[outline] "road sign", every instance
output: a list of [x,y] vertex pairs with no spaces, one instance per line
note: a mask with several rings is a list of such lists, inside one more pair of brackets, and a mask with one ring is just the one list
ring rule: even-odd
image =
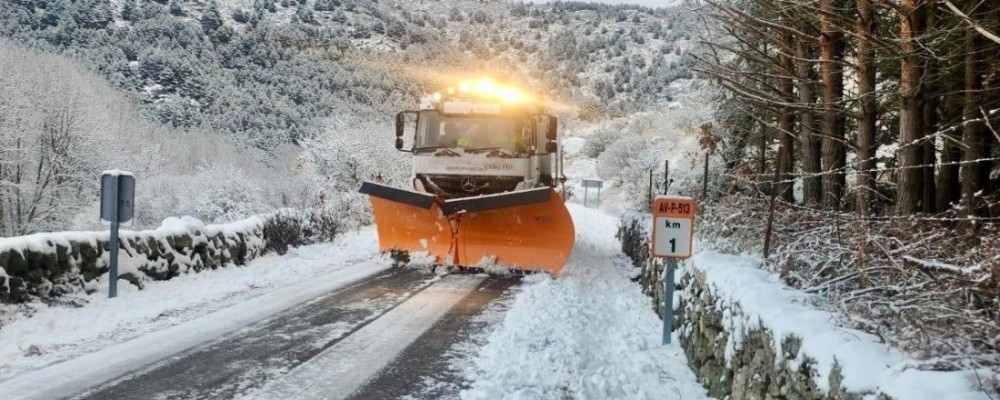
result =
[[101,202],[100,215],[101,221],[105,226],[110,226],[114,220],[113,216],[117,213],[117,221],[120,226],[128,227],[132,225],[134,214],[135,178],[132,173],[124,171],[103,171],[101,178]]
[[131,172],[121,171],[103,171],[101,178],[101,199],[100,218],[102,223],[110,226],[109,255],[109,297],[113,298],[117,296],[119,238],[119,229],[121,225],[130,226],[134,216],[134,201],[135,179]]
[[673,322],[673,293],[675,288],[674,275],[678,259],[689,258],[692,252],[695,209],[695,201],[689,197],[661,195],[656,198],[653,205],[652,253],[654,257],[666,258],[662,279],[663,285],[663,344],[667,346],[671,341]]
[[586,207],[588,202],[589,190],[591,188],[597,188],[598,190],[597,198],[598,206],[600,206],[600,199],[601,189],[603,185],[603,181],[597,180],[581,179],[581,185],[584,189],[584,206]]
[[682,259],[690,257],[692,253],[695,209],[695,203],[692,198],[679,196],[657,196],[653,206],[653,235],[652,240],[654,257],[661,257]]

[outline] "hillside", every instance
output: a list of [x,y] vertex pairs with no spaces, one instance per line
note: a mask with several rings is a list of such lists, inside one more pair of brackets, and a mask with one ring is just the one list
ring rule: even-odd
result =
[[[74,164],[73,176],[87,177],[105,168],[129,167],[147,176],[139,225],[154,226],[165,217],[182,214],[219,222],[278,207],[323,207],[349,221],[367,221],[367,203],[352,193],[361,180],[380,174],[392,183],[404,179],[410,168],[388,139],[394,112],[415,107],[420,95],[453,83],[457,78],[487,74],[543,91],[565,121],[570,135],[596,120],[627,117],[638,111],[662,107],[691,85],[669,85],[690,76],[693,16],[682,7],[663,9],[570,2],[543,4],[456,0],[434,1],[341,0],[291,1],[103,1],[99,0],[31,2],[0,0],[0,36],[8,38],[13,54],[23,54],[22,48],[71,58],[125,94],[122,101],[138,104],[137,113],[154,122],[139,139],[121,149],[128,154],[156,154],[163,157],[142,163],[105,162]],[[92,227],[93,183],[88,179],[75,180],[72,186],[54,188],[3,178],[5,182],[27,189],[0,193],[7,203],[40,203],[34,191],[48,192],[41,207],[61,210],[28,217],[28,211],[13,212],[5,229],[11,234]],[[4,70],[4,78],[11,82],[30,82],[36,56],[17,56],[26,60],[23,67]],[[21,105],[39,121],[49,117],[33,99]],[[21,161],[26,165],[49,156],[40,152]],[[28,86],[12,85],[10,97],[19,97]],[[25,136],[16,127],[8,126],[11,141]],[[92,107],[115,107],[93,98]],[[56,101],[59,96],[54,92],[43,101]],[[90,138],[84,129],[70,133]]]
[[668,82],[688,76],[693,59],[684,51],[691,46],[685,32],[692,21],[681,8],[651,10],[639,7],[597,5],[571,2],[548,5],[457,0],[420,2],[375,0],[257,1],[106,1],[102,0],[31,2],[0,1],[0,33],[30,47],[70,54],[121,88],[136,94],[155,119],[175,128],[200,128],[222,132],[259,148],[270,149],[281,143],[298,141],[319,133],[324,117],[347,114],[365,120],[385,118],[391,110],[413,105],[416,95],[441,85],[440,78],[470,71],[523,78],[589,116],[629,113],[669,99]]

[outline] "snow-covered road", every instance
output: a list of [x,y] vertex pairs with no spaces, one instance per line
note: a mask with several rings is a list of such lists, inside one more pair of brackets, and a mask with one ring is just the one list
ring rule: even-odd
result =
[[0,313],[0,382],[36,369],[83,355],[222,310],[279,289],[310,281],[377,257],[377,243],[373,229],[367,228],[360,231],[345,232],[332,244],[313,245],[291,250],[284,256],[268,255],[253,261],[243,267],[227,268],[180,276],[166,282],[152,282],[142,291],[123,280],[119,281],[119,298],[107,299],[107,277],[102,278],[98,292],[86,297],[82,306],[33,304],[23,305],[22,310]]
[[460,395],[467,399],[704,399],[708,396],[687,365],[686,356],[677,344],[665,347],[661,345],[661,321],[650,307],[650,299],[641,293],[639,285],[629,280],[635,271],[620,249],[621,245],[615,237],[618,222],[616,218],[578,205],[569,205],[577,231],[575,248],[568,264],[558,279],[537,275],[526,278],[496,329],[486,335],[484,346],[470,351],[471,359],[465,367],[465,377],[472,385]]
[[441,318],[456,304],[477,289],[487,277],[468,275],[447,276],[338,343],[251,396],[252,399],[268,400],[273,399],[308,400],[345,399],[360,389]]
[[[576,247],[561,278],[533,275],[522,280],[463,274],[441,277],[412,269],[391,269],[373,264],[349,266],[344,263],[362,257],[375,258],[374,234],[370,230],[346,236],[327,249],[301,249],[297,255],[269,259],[269,268],[254,264],[243,271],[272,275],[276,261],[308,267],[299,281],[264,280],[270,289],[252,295],[240,290],[212,292],[211,282],[232,276],[200,275],[189,281],[169,282],[121,297],[134,300],[170,293],[166,286],[185,294],[189,287],[204,289],[203,300],[229,302],[206,311],[195,301],[158,306],[177,312],[165,322],[140,312],[136,318],[118,318],[136,325],[128,339],[88,339],[74,345],[72,334],[61,334],[57,328],[77,324],[76,316],[115,315],[108,307],[123,305],[98,301],[76,310],[63,310],[35,321],[53,326],[33,326],[28,317],[0,336],[29,332],[37,338],[13,337],[21,346],[32,341],[69,344],[69,360],[32,371],[24,360],[0,367],[11,379],[0,383],[0,392],[18,394],[25,398],[56,398],[77,394],[75,398],[108,399],[171,398],[345,398],[582,399],[707,398],[678,346],[660,346],[659,319],[650,309],[649,300],[629,278],[634,272],[614,238],[618,220],[597,211],[570,205],[577,232]],[[101,322],[90,332],[106,332],[117,324]],[[320,252],[336,262],[324,264],[310,258]],[[280,304],[267,304],[270,298],[279,299]]]

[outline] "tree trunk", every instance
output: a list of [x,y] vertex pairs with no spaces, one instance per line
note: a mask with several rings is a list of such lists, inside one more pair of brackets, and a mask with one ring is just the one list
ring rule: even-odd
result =
[[745,157],[750,149],[748,148],[751,143],[752,133],[754,122],[750,116],[742,116],[736,126],[732,133],[734,140],[731,146],[725,149],[721,154],[724,158],[726,171],[732,172],[742,164]]
[[758,161],[757,174],[760,181],[765,181],[764,177],[767,170],[766,165],[767,132],[767,127],[765,123],[762,119],[759,123],[758,144]]
[[822,180],[823,194],[823,206],[830,209],[839,209],[845,184],[844,168],[846,161],[846,153],[844,143],[844,117],[840,110],[843,91],[843,58],[844,46],[843,33],[839,31],[837,22],[833,20],[836,13],[844,8],[839,0],[820,0],[821,18],[821,38],[820,42],[824,109],[822,123],[822,166],[824,174]]
[[962,156],[961,177],[962,200],[965,213],[970,216],[981,214],[982,210],[981,191],[985,190],[988,177],[988,164],[979,160],[985,158],[986,141],[983,118],[980,108],[980,103],[982,99],[983,39],[973,28],[967,26],[965,41],[966,51],[964,77],[963,137],[964,151]]
[[858,15],[855,28],[858,39],[856,52],[857,56],[861,115],[859,122],[857,144],[857,156],[859,172],[858,183],[857,211],[863,215],[871,215],[874,196],[877,192],[874,170],[876,166],[875,153],[875,145],[876,124],[878,116],[877,104],[875,95],[876,85],[876,71],[874,63],[875,53],[870,39],[878,33],[871,0],[856,0]]
[[[990,126],[988,130],[983,130],[984,140],[984,147],[983,152],[988,161],[984,161],[980,171],[983,184],[982,188],[984,195],[992,197],[996,195],[996,188],[991,180],[991,176],[997,164],[994,155],[1000,143],[1000,112],[995,112],[1000,106],[1000,42],[985,39],[983,48],[984,60],[984,74],[986,78],[983,83],[984,97],[984,107],[993,111],[988,118]],[[1000,32],[1000,9],[995,2],[987,2],[992,5],[984,19],[987,29],[992,32]],[[983,212],[992,217],[996,216],[991,208],[984,208]]]
[[923,137],[923,108],[921,88],[922,69],[919,61],[917,39],[920,35],[924,8],[923,0],[903,0],[901,4],[900,16],[901,58],[901,73],[900,86],[902,101],[900,113],[900,146],[897,194],[897,207],[900,214],[912,214],[921,210],[921,203],[923,180],[922,171],[918,167],[923,159],[923,150],[920,141]]
[[[927,136],[937,131],[939,123],[938,110],[940,87],[937,64],[933,57],[925,57],[923,74],[932,80],[923,82],[921,97],[923,101],[923,119],[922,126],[925,139],[922,148],[921,167],[922,182],[923,186],[921,199],[922,211],[926,213],[934,213],[936,209],[936,201],[935,168],[937,159],[936,150],[936,138]],[[924,30],[932,31],[937,27],[937,15],[934,1],[926,5]]]
[[[790,178],[794,162],[791,156],[794,148],[794,139],[792,133],[794,118],[792,110],[786,104],[780,108],[779,117],[779,131],[780,151],[784,156],[778,158],[781,163],[776,166],[779,170],[779,181],[777,189],[781,199],[790,203],[794,202],[794,194]],[[782,44],[779,54],[779,88],[783,102],[789,104],[794,102],[794,89],[792,79],[794,68],[790,53],[792,49],[792,41],[791,34],[782,34]]]
[[816,134],[816,124],[814,112],[811,108],[815,105],[815,72],[812,62],[806,61],[815,58],[814,50],[810,48],[808,44],[802,41],[796,41],[796,79],[799,103],[806,107],[799,112],[799,128],[798,133],[801,150],[801,167],[804,174],[803,183],[803,200],[805,204],[815,205],[820,203],[822,190],[821,179],[818,175],[821,171],[820,142]]
[[[938,171],[936,207],[938,212],[942,212],[950,209],[952,205],[960,200],[961,189],[959,183],[959,167],[956,163],[960,161],[962,156],[961,146],[962,138],[962,130],[960,126],[962,119],[963,81],[962,76],[949,72],[945,87],[947,93],[945,99],[941,117],[942,125],[949,128],[942,136],[942,143],[941,164]],[[953,69],[957,72],[962,73],[962,67]]]

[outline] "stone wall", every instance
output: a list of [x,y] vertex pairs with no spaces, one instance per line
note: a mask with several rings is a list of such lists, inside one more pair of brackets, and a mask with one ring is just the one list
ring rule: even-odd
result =
[[[229,224],[205,225],[194,219],[167,219],[159,229],[143,231],[120,231],[119,277],[140,288],[148,281],[168,280],[179,275],[234,265],[241,265],[268,252],[284,253],[288,247],[330,240],[336,235],[337,221],[320,212],[282,211]],[[108,273],[109,253],[109,232],[59,232],[0,239],[0,303],[15,303],[38,299],[50,299],[77,292],[96,292],[99,279]]]
[[[696,375],[713,397],[745,400],[766,399],[860,399],[863,395],[842,390],[840,368],[835,364],[826,374],[820,375],[814,360],[800,352],[800,339],[791,335],[776,340],[769,329],[761,323],[740,323],[746,319],[740,305],[721,300],[696,268],[681,268],[678,272],[680,279],[677,289],[681,295],[675,311],[679,340]],[[645,292],[651,296],[653,309],[660,313],[662,301],[662,262],[650,258],[648,229],[650,220],[648,215],[628,215],[622,219],[618,234],[625,252],[641,270],[639,280]],[[825,388],[819,388],[817,376],[827,376]]]

